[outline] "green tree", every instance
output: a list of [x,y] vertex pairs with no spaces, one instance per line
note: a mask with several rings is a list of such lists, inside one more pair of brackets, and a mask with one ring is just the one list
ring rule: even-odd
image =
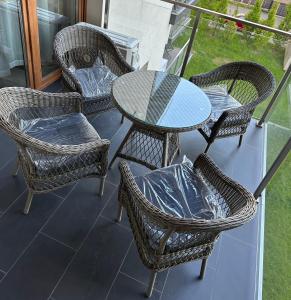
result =
[[[280,23],[279,28],[280,29],[287,32],[291,30],[291,4],[288,4],[286,8],[286,14],[282,22]],[[287,38],[286,37],[279,34],[276,34],[274,38],[274,40],[278,45],[282,46],[287,40]]]
[[[276,19],[276,14],[279,6],[279,2],[275,1],[274,1],[271,8],[268,13],[268,18],[265,20],[261,21],[261,24],[271,27],[274,27]],[[258,35],[256,38],[258,43],[263,43],[265,44],[269,42],[271,37],[275,35],[274,34],[270,32],[264,30],[260,30],[260,29],[256,31]]]
[[259,23],[261,16],[261,12],[263,0],[256,0],[255,4],[246,16],[246,20],[253,21],[251,22]]

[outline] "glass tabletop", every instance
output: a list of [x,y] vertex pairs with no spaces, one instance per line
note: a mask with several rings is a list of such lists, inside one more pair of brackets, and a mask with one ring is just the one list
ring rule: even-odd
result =
[[197,127],[208,119],[211,113],[211,105],[207,95],[198,87],[192,83],[180,77],[162,72],[156,71],[136,71],[123,75],[114,81],[112,91],[113,97],[118,107],[127,117],[133,121],[137,121],[151,126],[165,128],[181,130],[189,129]]

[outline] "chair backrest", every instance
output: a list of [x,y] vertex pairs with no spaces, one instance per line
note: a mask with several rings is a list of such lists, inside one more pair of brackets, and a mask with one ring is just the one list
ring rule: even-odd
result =
[[[131,223],[134,227],[139,228],[146,240],[146,235],[150,233],[152,238],[157,239],[156,244],[159,244],[163,238],[167,238],[172,245],[186,244],[193,245],[212,243],[222,230],[228,230],[246,223],[254,214],[256,210],[256,205],[253,196],[242,187],[228,179],[228,184],[223,175],[219,170],[210,160],[206,155],[202,155],[195,161],[195,167],[201,172],[206,174],[205,178],[212,186],[217,197],[221,197],[217,201],[223,200],[227,202],[227,212],[225,218],[212,220],[194,219],[186,219],[175,217],[165,213],[148,201],[138,187],[132,174],[125,162],[120,163],[121,179],[121,196],[123,199],[122,190],[126,192],[125,201]],[[175,233],[179,232],[179,240],[176,239]]]
[[103,33],[87,26],[79,25],[73,25],[65,28],[58,32],[54,41],[54,46],[55,56],[62,68],[68,68],[72,66],[76,68],[89,68],[94,64],[97,58],[101,60],[103,64],[108,66],[114,74],[114,64],[112,63],[123,59],[119,51],[116,47],[111,39]]
[[274,77],[271,72],[264,67],[254,62],[243,61],[241,62],[235,62],[223,65],[214,70],[209,73],[210,77],[215,78],[216,83],[224,84],[226,85],[229,93],[238,101],[243,105],[248,105],[253,107],[253,108],[268,97],[273,91],[275,86],[275,81]]

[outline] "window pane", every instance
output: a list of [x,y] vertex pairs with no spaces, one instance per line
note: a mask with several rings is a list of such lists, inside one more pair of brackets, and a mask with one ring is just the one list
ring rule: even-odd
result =
[[0,0],[0,87],[11,86],[26,86],[26,82],[25,61],[23,51],[22,37],[20,25],[21,21],[20,14],[21,16],[20,7],[18,1],[10,1]]
[[78,1],[66,0],[37,0],[37,10],[39,31],[40,45],[41,59],[42,71],[42,75],[45,76],[58,68],[58,67],[53,56],[53,44],[54,38],[57,32],[63,28],[70,25],[77,23]]

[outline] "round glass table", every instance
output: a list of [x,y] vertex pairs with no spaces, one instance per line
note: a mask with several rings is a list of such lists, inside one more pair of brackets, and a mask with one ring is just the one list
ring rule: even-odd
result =
[[142,164],[152,169],[166,166],[170,164],[179,150],[179,132],[189,131],[202,127],[208,120],[211,113],[211,105],[207,95],[198,87],[192,83],[180,77],[162,72],[156,71],[136,71],[123,75],[114,81],[112,89],[112,94],[113,100],[119,111],[133,123],[126,136],[110,163],[110,167],[117,157],[128,159]]

